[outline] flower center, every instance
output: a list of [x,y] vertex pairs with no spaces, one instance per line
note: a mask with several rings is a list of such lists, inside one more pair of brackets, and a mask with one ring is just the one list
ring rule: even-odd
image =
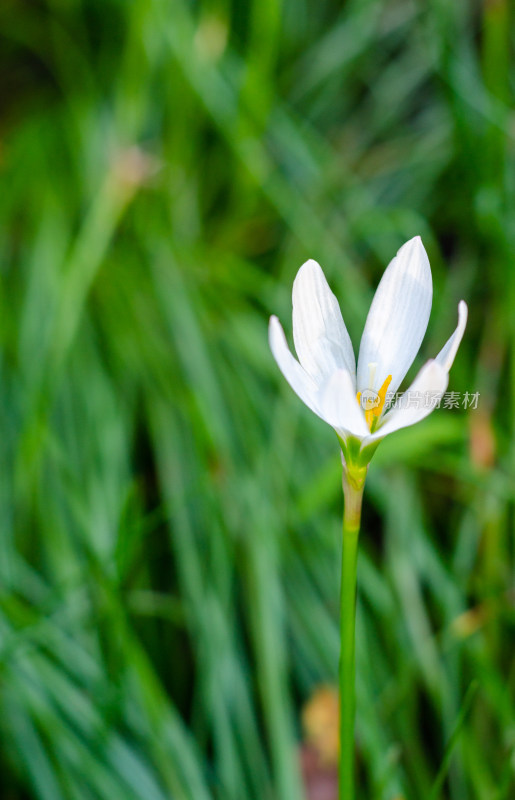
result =
[[[378,421],[382,413],[385,404],[387,391],[393,376],[389,375],[384,382],[378,392],[370,389],[357,393],[357,401],[364,410],[366,422],[371,432],[375,430]],[[373,386],[375,376],[376,364],[372,362],[369,366],[369,385]]]

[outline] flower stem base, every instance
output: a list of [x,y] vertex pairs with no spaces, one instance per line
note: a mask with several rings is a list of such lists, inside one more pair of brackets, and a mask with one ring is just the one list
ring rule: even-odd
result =
[[363,492],[367,468],[354,470],[345,467],[343,479],[344,497],[345,501],[343,525],[341,590],[340,601],[340,621],[341,649],[339,669],[340,711],[339,800],[355,800],[354,761],[355,739],[354,735],[355,717],[355,627],[357,563],[358,543]]

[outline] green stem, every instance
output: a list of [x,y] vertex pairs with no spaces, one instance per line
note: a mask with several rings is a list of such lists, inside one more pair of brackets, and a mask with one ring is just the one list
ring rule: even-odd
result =
[[341,595],[340,621],[341,649],[339,670],[340,708],[340,748],[339,771],[339,800],[354,800],[355,795],[354,776],[354,736],[355,714],[355,622],[356,600],[357,556],[362,501],[365,477],[355,480],[355,476],[344,470],[343,486],[345,500],[343,525]]

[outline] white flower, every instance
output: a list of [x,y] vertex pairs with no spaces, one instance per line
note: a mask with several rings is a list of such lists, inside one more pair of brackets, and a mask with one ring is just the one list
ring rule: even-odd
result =
[[414,237],[402,247],[387,268],[378,287],[368,314],[360,346],[357,368],[353,348],[336,299],[317,261],[309,260],[300,269],[293,284],[293,335],[298,362],[289,350],[283,330],[277,317],[271,316],[269,332],[271,350],[283,374],[293,389],[310,409],[335,429],[343,445],[359,442],[362,453],[366,447],[371,454],[380,440],[389,433],[416,423],[427,416],[447,389],[449,372],[465,330],[468,312],[464,300],[458,304],[458,326],[438,355],[424,365],[409,388],[391,409],[384,411],[389,402],[386,393],[396,393],[418,352],[428,324],[432,300],[432,280],[429,262],[420,237]]

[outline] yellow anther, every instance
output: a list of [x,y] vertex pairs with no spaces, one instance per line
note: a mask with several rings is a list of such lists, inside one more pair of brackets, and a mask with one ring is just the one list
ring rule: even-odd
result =
[[374,416],[377,420],[382,413],[385,404],[387,391],[392,379],[392,375],[389,375],[384,382],[380,389],[378,393],[379,397],[379,404],[373,410]]
[[367,407],[365,410],[365,415],[366,423],[371,431],[374,423],[376,407],[369,401],[367,403]]
[[[392,378],[390,374],[377,393],[370,390],[366,392],[364,407],[365,418],[370,431],[373,431],[383,410],[386,399],[386,394]],[[361,401],[362,393],[358,391],[357,400],[358,404],[362,405]]]

